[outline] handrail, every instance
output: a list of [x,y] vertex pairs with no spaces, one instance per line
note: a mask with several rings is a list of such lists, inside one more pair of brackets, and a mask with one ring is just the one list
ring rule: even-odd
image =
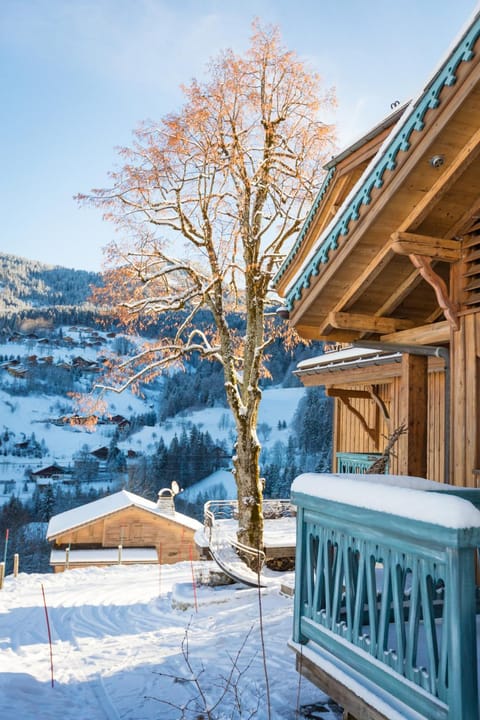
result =
[[[260,575],[265,563],[266,556],[263,549],[256,549],[239,542],[236,536],[236,524],[229,524],[228,521],[238,519],[238,500],[211,500],[204,504],[204,533],[208,541],[210,552],[223,571],[233,579],[251,586],[265,585],[266,581]],[[288,517],[296,515],[296,510],[290,500],[282,499],[268,499],[263,501],[263,515],[266,520]],[[258,566],[258,572],[253,571],[251,567]],[[246,557],[249,562],[244,562]]]
[[[208,541],[210,551],[213,558],[224,572],[234,580],[254,587],[263,585],[260,575],[265,562],[265,552],[261,549],[256,549],[239,542],[235,535],[236,530],[234,526],[222,522],[222,520],[227,521],[238,515],[238,501],[208,501],[204,507],[204,521],[205,535]],[[250,566],[257,566],[257,571],[253,570]],[[249,562],[244,561],[248,558]]]
[[[410,714],[401,717],[422,717],[431,720],[478,720],[479,705],[477,683],[474,556],[480,543],[480,528],[438,525],[308,494],[294,490],[291,497],[298,509],[295,602],[293,642],[310,647],[320,666],[326,661],[342,670],[344,676],[360,680],[393,707],[409,708]],[[411,497],[426,503],[435,503],[440,494],[417,491]],[[458,499],[442,493],[442,503],[459,503]],[[381,492],[388,494],[390,490],[382,486]]]

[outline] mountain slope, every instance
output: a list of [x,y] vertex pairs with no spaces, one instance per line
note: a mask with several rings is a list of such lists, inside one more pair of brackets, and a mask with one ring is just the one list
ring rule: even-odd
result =
[[0,253],[0,313],[11,312],[17,312],[21,310],[46,308],[52,306],[79,306],[88,305],[93,287],[99,285],[101,281],[101,275],[97,273],[49,265],[8,254]]

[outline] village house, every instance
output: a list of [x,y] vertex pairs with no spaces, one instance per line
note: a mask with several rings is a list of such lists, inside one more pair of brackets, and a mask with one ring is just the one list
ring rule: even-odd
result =
[[67,471],[63,468],[55,463],[48,466],[40,468],[40,469],[32,473],[32,478],[36,479],[39,478],[49,478],[49,479],[61,476]]
[[[480,16],[478,12],[415,100],[394,110],[387,119],[327,164],[325,181],[290,254],[277,275],[274,285],[286,304],[280,311],[303,338],[325,341],[330,352],[301,362],[295,373],[306,386],[323,385],[335,402],[333,472],[326,477],[312,475],[295,481],[292,494],[299,510],[293,647],[299,669],[347,707],[348,717],[388,718],[397,717],[460,720],[478,718],[475,630],[475,579],[473,559],[479,544],[480,402]],[[393,451],[384,457],[390,477],[348,477],[345,473],[363,473],[387,448],[388,439],[399,435]]]
[[160,491],[157,503],[125,490],[116,493],[52,517],[47,528],[47,538],[52,544],[50,563],[55,573],[78,567],[110,565],[114,564],[153,563],[169,564],[199,558],[193,536],[202,527],[199,522],[175,510],[173,496],[170,490]]

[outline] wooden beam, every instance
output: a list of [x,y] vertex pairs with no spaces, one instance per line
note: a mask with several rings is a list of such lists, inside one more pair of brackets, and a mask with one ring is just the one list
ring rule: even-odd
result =
[[394,288],[392,293],[389,297],[377,311],[378,315],[386,315],[394,311],[401,303],[405,298],[416,286],[421,280],[420,272],[415,268],[409,275],[398,287]]
[[450,325],[447,320],[425,325],[415,327],[411,329],[390,334],[383,335],[381,340],[389,343],[410,344],[431,344],[435,345],[449,342],[450,338]]
[[320,330],[322,334],[329,328],[359,331],[357,332],[386,333],[411,328],[413,325],[412,321],[400,319],[383,317],[378,317],[374,315],[340,312],[330,312]]
[[340,311],[346,308],[355,302],[371,284],[375,281],[378,276],[391,260],[394,254],[389,244],[386,243],[367,266],[356,279],[354,279],[340,301],[336,305],[332,311]]
[[419,226],[426,217],[432,208],[438,204],[444,194],[475,159],[478,155],[480,151],[480,129],[478,129],[471,138],[457,154],[450,164],[443,170],[441,175],[438,179],[415,205],[413,209],[405,219],[399,228],[400,231],[407,231]]
[[406,424],[407,434],[399,440],[399,466],[400,474],[417,476],[425,478],[427,473],[427,445],[426,441],[427,433],[428,385],[428,358],[424,356],[406,354],[402,356],[402,369],[400,393],[400,420]]
[[310,324],[301,324],[293,327],[301,337],[312,340],[317,340],[330,342],[349,343],[359,339],[361,335],[359,332],[343,330],[329,329],[325,332],[321,332],[321,328]]
[[375,402],[386,421],[390,419],[388,411],[385,404],[378,394],[377,389],[375,385],[371,385],[371,389],[369,391],[365,390],[356,390],[352,388],[346,388],[330,387],[326,388],[326,395],[329,397],[344,399],[350,399],[355,398],[364,399],[368,399]]
[[459,241],[445,239],[411,233],[401,232],[394,232],[391,236],[391,247],[394,252],[401,255],[419,255],[450,263],[456,262],[461,259],[461,245]]
[[341,398],[354,398],[371,399],[371,395],[368,391],[364,390],[358,390],[346,388],[341,388],[331,387],[326,389],[326,394],[328,397]]

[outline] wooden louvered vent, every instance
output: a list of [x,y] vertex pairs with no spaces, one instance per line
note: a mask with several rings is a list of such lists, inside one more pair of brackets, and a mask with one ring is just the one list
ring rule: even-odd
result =
[[480,307],[480,229],[476,229],[476,231],[467,236],[463,242],[465,266],[464,281],[464,305],[470,307]]

